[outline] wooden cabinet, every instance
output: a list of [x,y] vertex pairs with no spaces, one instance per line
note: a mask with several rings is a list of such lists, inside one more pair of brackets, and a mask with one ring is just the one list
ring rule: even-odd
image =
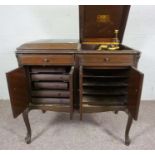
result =
[[[138,60],[140,56],[140,52],[121,44],[129,10],[129,6],[80,6],[80,42],[72,43],[68,40],[60,41],[45,40],[36,42],[26,43],[17,48],[16,54],[19,66],[20,67],[6,74],[12,109],[14,118],[23,113],[23,118],[27,128],[26,142],[31,143],[31,130],[28,115],[29,110],[35,109],[39,109],[44,112],[47,110],[61,112],[66,112],[70,114],[70,119],[72,119],[74,109],[78,110],[80,114],[80,119],[84,118],[84,113],[112,111],[116,112],[121,111],[125,111],[128,115],[128,120],[125,135],[125,144],[129,145],[130,142],[129,137],[129,132],[133,119],[137,120],[143,81],[143,74],[137,68]],[[119,49],[113,51],[107,49],[99,51],[99,46],[106,42],[106,44],[113,43],[114,38],[113,33],[114,29],[119,29],[120,31],[118,36],[120,41],[119,45]]]

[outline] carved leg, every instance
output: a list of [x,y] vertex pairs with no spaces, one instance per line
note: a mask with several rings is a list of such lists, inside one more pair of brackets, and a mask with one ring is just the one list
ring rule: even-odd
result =
[[114,111],[115,114],[119,114],[118,113],[117,109],[116,111]]
[[31,143],[31,129],[28,116],[29,109],[27,108],[23,113],[23,119],[25,123],[27,130],[27,136],[25,138],[26,143],[29,144]]
[[80,119],[81,121],[83,117],[82,116],[82,107],[80,110]]
[[70,115],[70,119],[71,121],[73,117],[73,113],[71,111]]
[[47,110],[42,110],[42,113],[45,113],[46,111]]
[[73,116],[73,107],[71,107],[70,112],[70,120],[72,120]]
[[125,145],[129,145],[130,143],[129,133],[132,123],[133,119],[130,113],[128,113],[128,119],[126,127],[125,136]]

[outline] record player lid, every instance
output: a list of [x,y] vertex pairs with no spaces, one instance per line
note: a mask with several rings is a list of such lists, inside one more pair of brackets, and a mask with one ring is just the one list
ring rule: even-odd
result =
[[124,32],[126,25],[127,20],[130,7],[131,6],[125,5],[83,5],[79,6],[80,20],[80,42],[84,43],[85,42],[111,42],[115,35],[114,31],[117,30],[119,30],[118,37],[121,43],[123,38]]

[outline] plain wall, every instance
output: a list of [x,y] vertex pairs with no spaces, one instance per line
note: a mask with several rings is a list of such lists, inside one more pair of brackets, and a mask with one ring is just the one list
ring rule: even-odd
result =
[[[28,41],[43,39],[79,39],[79,25],[78,6],[0,6],[0,99],[9,99],[6,80],[5,73],[16,68],[17,68],[17,62],[14,51],[20,45]],[[154,14],[155,6],[132,6],[130,12],[124,36],[123,44],[127,45],[141,51],[142,53],[139,63],[139,69],[145,74],[143,90],[142,97],[143,100],[155,100],[155,53],[154,49],[155,41],[155,18]]]

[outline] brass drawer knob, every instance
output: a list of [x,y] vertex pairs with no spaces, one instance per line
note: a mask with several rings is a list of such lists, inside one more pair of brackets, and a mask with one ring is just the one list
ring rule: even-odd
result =
[[109,62],[111,60],[107,57],[105,58],[104,59],[105,62]]
[[44,62],[49,62],[49,59],[45,58],[44,57]]

